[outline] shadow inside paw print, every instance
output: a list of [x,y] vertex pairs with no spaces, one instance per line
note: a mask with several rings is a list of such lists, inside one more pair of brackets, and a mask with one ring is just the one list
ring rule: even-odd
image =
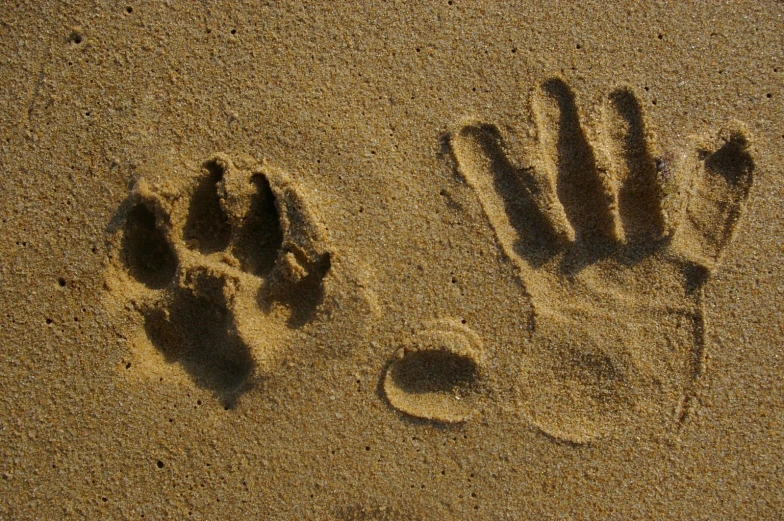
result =
[[275,198],[267,178],[262,175],[256,175],[251,178],[256,190],[256,195],[252,200],[248,214],[242,225],[237,238],[235,254],[244,270],[257,276],[265,276],[273,269],[277,256],[283,244],[283,236],[280,224],[280,216],[275,205]]
[[143,204],[137,204],[129,212],[123,238],[122,248],[125,253],[126,264],[133,277],[152,289],[160,289],[167,285],[174,275],[177,267],[177,262],[174,253],[161,232],[156,226],[154,214]]
[[212,390],[229,406],[250,386],[253,375],[269,363],[280,340],[289,329],[299,327],[314,319],[324,296],[324,280],[331,268],[331,255],[324,245],[321,229],[311,216],[299,191],[283,173],[248,159],[233,161],[221,153],[204,163],[201,176],[180,190],[140,180],[132,193],[122,232],[120,261],[124,270],[139,287],[134,287],[133,304],[143,317],[145,334],[167,361],[179,363],[198,385]]
[[233,330],[230,316],[226,306],[206,298],[195,297],[188,291],[180,291],[172,300],[172,305],[168,309],[154,308],[144,314],[145,331],[152,342],[168,362],[177,362],[202,385],[217,392],[226,401],[226,405],[231,405],[234,396],[252,373],[255,365],[253,358],[247,346]]
[[536,127],[537,142],[525,144],[519,159],[510,152],[498,126],[471,120],[457,126],[447,137],[458,174],[476,192],[504,255],[517,267],[524,296],[531,298],[535,316],[530,338],[521,339],[520,403],[533,424],[553,438],[582,444],[632,421],[681,424],[686,419],[697,378],[703,373],[705,340],[703,287],[731,239],[749,193],[754,169],[747,132],[738,122],[715,136],[698,139],[690,150],[678,156],[662,153],[646,127],[643,109],[631,89],[621,88],[608,95],[593,126],[584,126],[574,92],[560,78],[546,81],[531,97],[531,119]]
[[221,205],[221,200],[218,189],[225,173],[223,168],[217,161],[211,160],[204,164],[202,177],[198,182],[192,195],[188,217],[183,229],[183,238],[189,247],[196,249],[202,254],[207,255],[227,249],[230,243],[232,231],[227,215]]

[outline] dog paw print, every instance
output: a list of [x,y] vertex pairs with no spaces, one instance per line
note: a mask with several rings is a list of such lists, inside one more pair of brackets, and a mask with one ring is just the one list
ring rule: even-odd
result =
[[519,404],[531,422],[545,433],[565,442],[583,443],[614,431],[644,424],[676,427],[685,420],[695,395],[695,383],[705,369],[705,326],[703,288],[731,239],[748,196],[754,169],[748,134],[739,123],[713,137],[698,140],[688,153],[671,157],[658,149],[654,136],[647,130],[641,105],[630,89],[618,89],[607,97],[593,126],[585,126],[572,90],[559,78],[545,82],[534,94],[530,104],[537,140],[522,146],[521,156],[514,156],[497,126],[475,121],[464,122],[447,136],[457,172],[476,193],[504,254],[517,269],[525,298],[531,298],[534,315],[529,338],[521,338]]
[[285,346],[288,333],[313,319],[324,297],[324,280],[331,268],[331,254],[324,244],[322,230],[310,214],[300,190],[282,172],[247,158],[231,158],[219,153],[204,163],[200,176],[186,181],[186,186],[177,186],[171,181],[154,182],[141,178],[127,200],[123,226],[118,230],[119,255],[115,262],[115,283],[131,307],[141,314],[147,338],[169,362],[178,362],[197,385],[212,390],[228,406],[251,385],[253,375],[268,369],[278,352]]

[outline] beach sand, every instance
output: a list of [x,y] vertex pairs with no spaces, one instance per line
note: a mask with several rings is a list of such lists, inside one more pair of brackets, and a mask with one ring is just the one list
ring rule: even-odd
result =
[[784,4],[777,2],[564,3],[443,1],[414,4],[400,2],[295,4],[168,2],[7,4],[0,8],[3,175],[0,179],[0,318],[0,519],[311,519],[315,520],[580,519],[776,519],[784,509],[782,379],[784,72]]

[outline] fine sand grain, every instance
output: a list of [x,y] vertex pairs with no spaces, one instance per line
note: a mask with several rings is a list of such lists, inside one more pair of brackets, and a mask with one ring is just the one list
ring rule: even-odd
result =
[[444,1],[434,2],[218,4],[214,2],[24,3],[0,6],[2,116],[0,402],[0,518],[373,520],[522,519],[777,519],[784,510],[783,317],[784,4],[780,2],[565,3]]

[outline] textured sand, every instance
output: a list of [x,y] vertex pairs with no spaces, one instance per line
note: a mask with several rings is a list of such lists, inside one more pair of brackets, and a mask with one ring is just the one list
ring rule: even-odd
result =
[[423,520],[460,519],[775,519],[784,508],[782,322],[784,90],[784,5],[779,2],[541,5],[537,2],[455,2],[281,5],[193,2],[0,6],[2,126],[0,329],[0,518]]

